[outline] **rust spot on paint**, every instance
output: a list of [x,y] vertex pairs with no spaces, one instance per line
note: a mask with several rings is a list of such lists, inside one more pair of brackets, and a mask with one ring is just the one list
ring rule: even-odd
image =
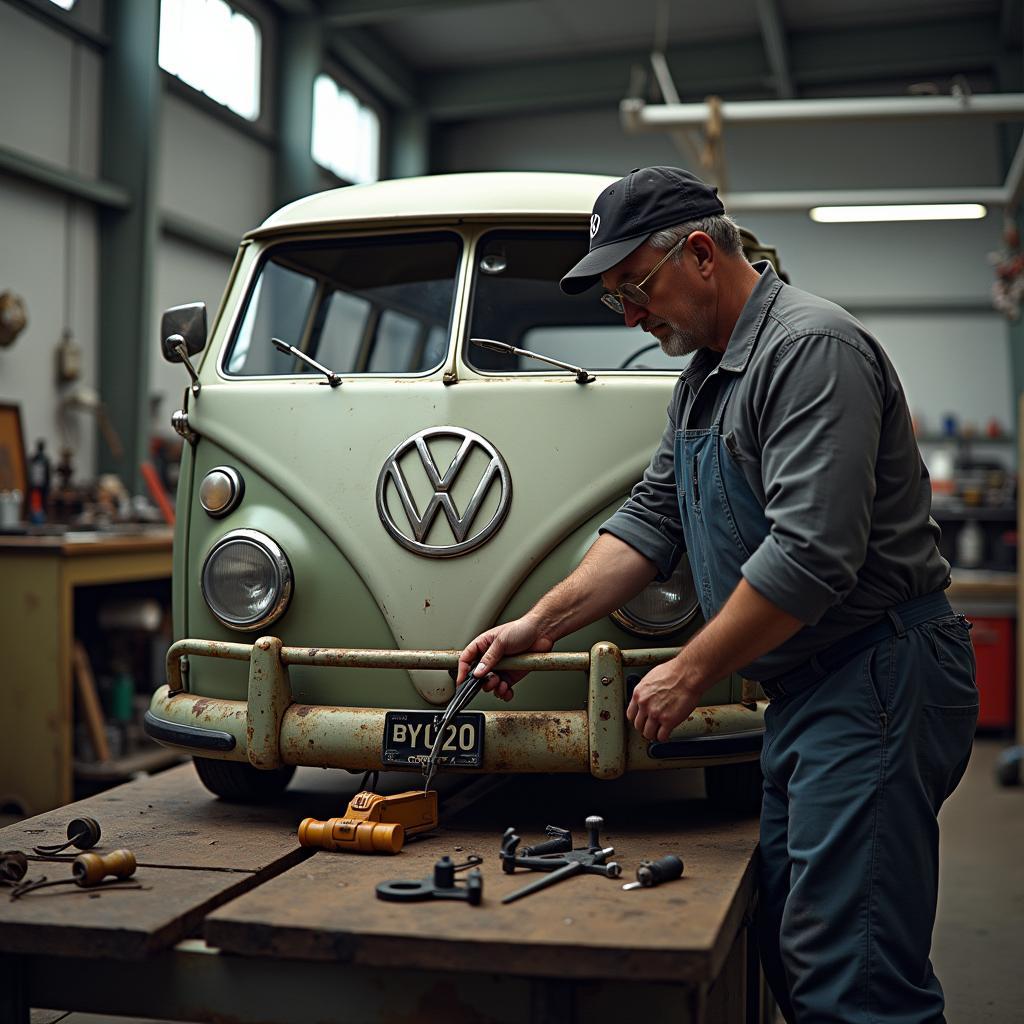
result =
[[424,610],[425,610],[431,607],[431,603],[429,599],[425,599],[424,606]]
[[296,715],[301,718],[303,718],[309,714],[314,709],[308,705],[296,705]]
[[210,704],[210,700],[205,698],[201,698],[195,702],[191,709],[193,716],[198,717],[203,713]]

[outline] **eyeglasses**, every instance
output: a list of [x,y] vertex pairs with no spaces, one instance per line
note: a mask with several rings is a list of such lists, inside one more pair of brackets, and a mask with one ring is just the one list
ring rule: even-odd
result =
[[604,305],[618,315],[625,315],[625,310],[622,300],[626,299],[636,305],[646,307],[649,303],[650,299],[643,287],[677,250],[683,248],[690,234],[686,234],[671,247],[639,283],[623,283],[616,291],[603,293],[599,299]]

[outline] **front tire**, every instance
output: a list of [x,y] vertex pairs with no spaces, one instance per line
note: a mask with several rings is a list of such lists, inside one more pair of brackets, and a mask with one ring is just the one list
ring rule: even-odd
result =
[[763,780],[759,759],[750,761],[719,765],[705,768],[705,787],[708,798],[719,808],[744,814],[759,814],[763,795]]
[[255,768],[249,763],[199,757],[192,757],[196,771],[204,786],[212,793],[228,802],[251,803],[263,803],[271,801],[280,795],[288,785],[295,771],[295,766],[287,765],[277,769],[263,770]]

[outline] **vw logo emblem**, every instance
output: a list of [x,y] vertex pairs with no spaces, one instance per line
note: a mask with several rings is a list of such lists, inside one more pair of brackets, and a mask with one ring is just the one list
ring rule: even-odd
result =
[[596,235],[600,227],[601,218],[599,214],[594,213],[591,218],[590,223],[590,238],[593,239]]
[[[458,427],[444,426],[422,430],[402,442],[387,457],[378,476],[376,491],[376,503],[379,516],[388,533],[401,545],[412,552],[430,557],[452,557],[467,553],[485,543],[500,527],[509,509],[512,492],[510,473],[502,457],[491,443],[475,432]],[[456,506],[451,492],[469,461],[479,464],[478,451],[485,457],[486,464],[461,512]],[[436,439],[454,439],[460,444],[449,466],[442,474],[428,444]],[[405,472],[422,473],[433,492],[421,513]],[[447,522],[454,543],[427,543],[426,539],[441,512]],[[489,520],[473,532],[473,527],[493,487],[498,487],[497,505]]]

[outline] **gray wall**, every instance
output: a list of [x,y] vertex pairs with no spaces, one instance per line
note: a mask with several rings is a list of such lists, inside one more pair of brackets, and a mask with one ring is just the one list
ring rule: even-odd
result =
[[[66,442],[76,450],[79,473],[87,478],[94,473],[94,425],[90,413],[60,411],[63,392],[56,383],[54,352],[66,326],[83,349],[82,386],[96,390],[98,228],[94,207],[0,173],[0,291],[11,289],[26,300],[30,324],[11,348],[0,350],[0,401],[20,404],[27,447],[32,448],[36,438],[46,438],[51,455]],[[94,177],[98,162],[101,59],[94,49],[52,29],[20,11],[0,3],[0,145],[62,168]],[[82,1],[79,17],[93,28],[92,20],[102,15],[101,4]]]

